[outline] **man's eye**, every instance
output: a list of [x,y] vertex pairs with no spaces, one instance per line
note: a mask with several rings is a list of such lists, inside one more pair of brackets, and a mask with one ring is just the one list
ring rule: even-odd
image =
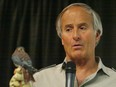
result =
[[72,30],[71,28],[66,28],[67,33],[68,32]]
[[87,27],[85,26],[81,26],[80,29],[83,30],[87,29]]

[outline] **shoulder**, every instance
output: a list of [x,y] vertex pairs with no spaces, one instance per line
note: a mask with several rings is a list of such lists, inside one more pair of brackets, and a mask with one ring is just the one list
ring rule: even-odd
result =
[[106,67],[106,70],[109,76],[114,76],[114,74],[116,78],[116,69],[112,68]]
[[[61,77],[63,77],[64,74],[63,74],[63,72],[62,72],[63,70],[62,70],[62,64],[58,64],[58,65],[55,64],[55,65],[50,65],[50,66],[41,69],[37,72],[33,76],[35,80],[35,82],[32,84],[37,85],[37,87],[40,86],[40,87],[47,87],[48,86],[50,87],[50,85],[53,85],[53,81],[57,83],[57,79],[61,79]],[[63,75],[62,74],[63,74]]]
[[44,75],[51,75],[52,74],[53,76],[53,73],[60,71],[62,67],[62,62],[61,64],[57,64],[59,65],[55,64],[51,65],[44,68],[42,68],[37,72],[34,74],[34,77],[36,77]]
[[58,65],[54,64],[52,65],[50,65],[46,67],[39,69],[38,72],[45,71],[43,70],[48,70],[56,67]]

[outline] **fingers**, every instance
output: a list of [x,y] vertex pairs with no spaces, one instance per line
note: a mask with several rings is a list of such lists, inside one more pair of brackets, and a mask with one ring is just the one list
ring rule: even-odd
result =
[[10,83],[9,82],[10,87],[20,87],[20,82],[16,80],[13,78],[11,78]]
[[25,71],[25,70],[20,67],[19,67],[14,70],[14,74],[11,79],[9,83],[9,86],[12,87],[31,87],[29,82],[25,83],[23,75],[23,72],[22,71],[26,72]]
[[31,87],[30,83],[26,83],[23,81],[19,81],[13,78],[10,80],[10,85],[9,83],[10,87]]
[[23,77],[22,73],[21,69],[22,71],[21,67],[19,67],[14,70],[14,74],[10,81],[9,85],[11,86],[9,87],[20,87],[21,85],[21,81],[23,81]]
[[23,68],[19,67],[14,70],[14,75],[16,73],[20,73],[21,75],[22,71],[22,69]]

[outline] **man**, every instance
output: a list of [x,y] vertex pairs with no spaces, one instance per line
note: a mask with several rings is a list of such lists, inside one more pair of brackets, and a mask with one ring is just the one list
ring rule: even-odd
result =
[[[34,87],[65,87],[65,80],[66,82],[65,73],[65,64],[69,61],[73,61],[76,65],[76,74],[75,78],[74,87],[116,87],[116,72],[109,68],[103,65],[103,64],[100,57],[96,57],[95,54],[95,49],[100,40],[100,38],[102,34],[102,26],[100,18],[98,14],[87,5],[82,3],[74,3],[63,9],[63,10],[59,15],[56,22],[56,29],[59,37],[61,38],[62,44],[64,47],[66,55],[65,59],[63,63],[55,66],[44,69],[34,74],[35,82],[33,82],[30,84]],[[14,81],[10,81],[11,84]]]

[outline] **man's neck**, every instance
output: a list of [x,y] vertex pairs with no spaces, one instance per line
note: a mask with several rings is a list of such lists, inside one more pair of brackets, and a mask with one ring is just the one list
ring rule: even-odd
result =
[[80,84],[89,76],[97,71],[98,65],[94,58],[90,60],[82,60],[77,62],[76,65],[76,77],[78,81],[79,85]]

